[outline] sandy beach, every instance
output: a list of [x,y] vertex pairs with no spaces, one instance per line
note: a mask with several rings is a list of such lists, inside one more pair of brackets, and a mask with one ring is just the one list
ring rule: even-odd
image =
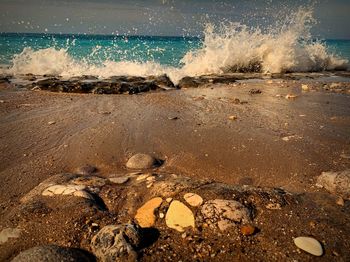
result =
[[[209,181],[213,183],[223,183],[239,192],[234,196],[216,189],[215,194],[201,187],[196,191],[206,201],[220,197],[245,200],[244,204],[253,209],[250,223],[256,230],[252,236],[242,235],[238,226],[224,231],[207,229],[198,221],[194,230],[188,230],[184,235],[166,227],[164,221],[158,218],[155,227],[159,232],[159,238],[137,250],[139,261],[160,261],[181,260],[216,261],[289,260],[310,261],[315,258],[295,247],[292,239],[299,236],[312,236],[320,241],[324,252],[319,261],[347,261],[350,257],[349,221],[350,202],[324,189],[315,186],[322,172],[346,170],[350,168],[350,76],[346,73],[337,75],[313,76],[254,77],[247,79],[217,83],[209,80],[194,87],[173,88],[169,90],[158,90],[136,94],[89,94],[52,92],[16,86],[4,80],[0,85],[0,173],[1,177],[0,202],[0,228],[21,228],[21,236],[11,238],[0,246],[0,261],[7,261],[25,249],[43,244],[52,244],[83,249],[91,253],[90,242],[95,233],[104,226],[116,221],[125,223],[134,218],[138,208],[148,200],[159,195],[152,191],[156,184],[147,187],[139,184],[103,186],[97,194],[106,204],[103,210],[72,196],[47,197],[37,194],[30,207],[22,199],[42,182],[58,174],[77,174],[80,167],[91,165],[97,169],[93,176],[107,179],[112,175],[124,176],[132,172],[125,165],[131,156],[137,153],[149,154],[163,163],[159,167],[142,172],[166,176],[174,174],[181,178],[188,177],[190,181]],[[275,209],[265,208],[270,195],[279,199],[280,207]],[[174,190],[173,198],[181,199],[181,194],[197,188],[191,184],[188,189]],[[127,201],[130,192],[140,194],[132,201]],[[251,200],[250,194],[255,194],[255,200]]]

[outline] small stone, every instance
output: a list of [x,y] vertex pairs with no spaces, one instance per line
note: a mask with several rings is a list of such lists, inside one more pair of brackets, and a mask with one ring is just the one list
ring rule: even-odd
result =
[[181,236],[183,239],[186,238],[187,235],[186,232],[181,235]]
[[309,237],[298,237],[294,239],[294,242],[297,247],[315,256],[322,256],[323,252],[323,249],[320,243],[316,239]]
[[193,193],[186,193],[184,196],[185,201],[190,205],[194,207],[196,207],[202,205],[203,201],[202,197],[197,194]]
[[288,94],[284,97],[287,99],[293,99],[297,97],[297,95],[292,94]]
[[303,91],[309,91],[310,89],[308,85],[304,84],[302,84],[301,87]]
[[344,204],[344,199],[341,197],[339,197],[336,202],[336,204],[340,206],[344,206],[345,202]]
[[79,197],[91,200],[95,199],[89,194],[89,193],[83,190],[77,190],[79,191],[75,191],[73,194],[73,196]]
[[266,208],[272,210],[279,210],[281,209],[281,205],[278,203],[270,203],[266,205]]
[[160,212],[162,213],[159,213],[159,216],[161,219],[165,217],[164,213]]
[[156,218],[154,213],[156,209],[160,206],[162,202],[162,198],[160,197],[156,197],[146,202],[143,206],[138,209],[135,218],[139,225],[143,228],[148,228],[153,226],[155,222]]
[[237,120],[237,116],[232,115],[227,118],[230,120]]
[[87,165],[83,166],[77,169],[76,173],[82,175],[90,175],[96,173],[98,171],[96,167],[90,165]]
[[48,125],[52,125],[56,123],[55,121],[50,121],[49,120]]
[[109,177],[109,181],[116,184],[123,184],[129,181],[130,177],[126,176],[123,176],[119,177]]
[[0,233],[0,244],[6,243],[7,242],[9,238],[18,238],[20,235],[22,230],[21,229],[13,228],[4,228]]
[[150,183],[146,185],[146,188],[149,188],[153,186],[153,183]]
[[193,229],[195,225],[195,221],[194,216],[191,210],[185,205],[182,202],[175,200],[173,201],[172,201],[166,214],[166,225],[170,228],[172,228],[180,232],[184,232],[184,228],[190,227],[193,227]]
[[147,169],[151,168],[155,166],[157,162],[155,158],[147,154],[143,154],[139,153],[134,155],[127,161],[126,166],[127,168],[134,169]]
[[242,226],[241,226],[240,230],[243,235],[248,236],[253,235],[255,232],[255,227],[250,225],[244,225]]
[[166,202],[169,203],[174,199],[170,197],[168,198],[166,198]]

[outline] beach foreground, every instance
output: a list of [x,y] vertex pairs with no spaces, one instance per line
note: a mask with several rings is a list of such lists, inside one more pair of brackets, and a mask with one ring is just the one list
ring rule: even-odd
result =
[[[318,177],[324,172],[350,169],[350,75],[346,72],[338,75],[297,75],[266,77],[260,75],[220,77],[216,76],[192,79],[169,88],[162,82],[158,88],[118,90],[118,95],[92,91],[95,83],[90,83],[91,89],[75,89],[70,93],[47,92],[50,88],[26,82],[23,89],[8,81],[2,81],[0,95],[0,173],[2,181],[0,193],[0,229],[16,228],[14,235],[0,245],[0,260],[9,260],[28,248],[48,244],[82,249],[97,257],[102,252],[96,242],[96,235],[104,226],[131,223],[140,207],[153,198],[161,197],[161,203],[150,208],[147,217],[156,217],[150,229],[137,229],[137,241],[129,241],[130,252],[121,259],[138,257],[142,261],[235,260],[311,260],[315,257],[297,248],[292,239],[301,236],[311,236],[321,243],[323,254],[320,261],[338,260],[345,261],[350,259],[349,218],[350,205],[346,194],[334,194],[316,186]],[[185,227],[182,233],[166,225],[168,208],[177,200],[186,204],[194,216],[194,226]],[[209,215],[203,210],[205,205],[216,199],[237,201],[247,216],[224,218],[220,212]],[[139,170],[125,168],[128,158],[138,153],[148,154],[159,160],[156,167]],[[48,187],[57,185],[80,185],[66,195],[42,194]],[[196,207],[191,207],[184,199],[185,193],[196,193],[205,201]],[[53,91],[62,91],[62,83],[56,83]]]

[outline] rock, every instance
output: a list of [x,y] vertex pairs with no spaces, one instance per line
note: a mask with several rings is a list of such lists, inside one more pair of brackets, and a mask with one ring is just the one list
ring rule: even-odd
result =
[[70,183],[78,185],[82,185],[96,187],[101,187],[105,185],[107,180],[104,178],[99,177],[95,176],[81,176],[71,180]]
[[340,196],[345,199],[350,200],[350,169],[338,172],[322,172],[322,174],[318,177],[316,185],[324,188],[330,192]]
[[56,123],[55,121],[50,121],[49,120],[48,125],[52,125]]
[[297,97],[297,95],[292,94],[288,94],[284,97],[287,99],[293,99]]
[[228,119],[231,120],[237,120],[237,116],[231,115],[233,116],[229,116]]
[[323,249],[321,245],[316,239],[309,237],[298,237],[294,239],[294,242],[297,247],[315,256],[322,256],[323,252]]
[[94,261],[94,258],[86,253],[78,249],[69,248],[52,245],[42,245],[44,246],[39,246],[31,248],[22,252],[13,259],[12,262],[39,262],[37,261],[54,262],[58,261],[63,262],[85,262]]
[[148,169],[153,167],[157,164],[157,160],[151,156],[147,154],[145,154],[139,153],[134,155],[127,161],[126,166],[127,168],[134,169]]
[[86,186],[82,185],[54,185],[45,189],[42,193],[43,196],[65,195],[70,195],[84,198],[92,200],[94,199],[91,194],[89,194],[86,190],[85,192]]
[[256,94],[261,94],[262,92],[260,89],[256,89],[254,88],[249,90],[249,94],[253,95]]
[[166,197],[166,202],[169,203],[174,199],[170,197],[168,197],[167,199]]
[[130,177],[126,176],[122,176],[118,177],[117,176],[115,177],[109,177],[109,181],[116,184],[123,184],[129,181]]
[[256,229],[255,228],[254,226],[250,225],[244,225],[242,226],[241,226],[240,230],[243,235],[248,236],[252,235],[254,234]]
[[143,206],[138,209],[135,218],[139,225],[143,228],[148,228],[153,226],[156,220],[155,211],[160,206],[162,202],[162,198],[160,197],[156,197],[146,202]]
[[218,227],[221,231],[225,231],[234,226],[234,223],[231,221],[225,219],[221,219],[223,220],[218,221],[217,225]]
[[186,193],[184,196],[185,201],[190,205],[194,207],[196,207],[202,205],[203,201],[202,197],[197,194],[193,193]]
[[180,232],[183,232],[185,228],[190,227],[195,227],[195,221],[194,216],[191,210],[185,205],[182,202],[175,200],[173,201],[172,201],[166,214],[165,221],[166,219],[166,225],[170,228],[172,228]]
[[150,174],[143,174],[139,175],[136,179],[136,181],[144,180],[148,178],[149,176],[150,178]]
[[76,173],[82,175],[90,175],[96,173],[98,171],[96,167],[90,165],[87,165],[83,166],[77,169]]
[[227,221],[234,222],[244,222],[246,223],[250,221],[250,214],[249,210],[237,201],[231,200],[216,199],[212,200],[206,202],[202,207],[201,212],[204,218],[211,222],[216,222],[221,225],[222,224],[227,224]]
[[341,197],[340,197],[336,200],[336,204],[340,206],[344,206],[345,202],[344,204],[344,199]]
[[301,85],[302,91],[309,91],[310,89],[308,85],[304,84]]
[[13,228],[4,228],[0,233],[0,244],[6,243],[7,242],[9,238],[18,238],[20,235],[22,230],[21,229]]
[[277,210],[281,209],[281,205],[278,203],[270,203],[266,205],[266,208],[272,210]]
[[102,228],[93,238],[91,242],[91,247],[92,251],[99,260],[104,262],[111,261],[137,261],[137,254],[136,249],[140,246],[141,238],[140,231],[137,225],[131,224],[124,225],[109,225]]

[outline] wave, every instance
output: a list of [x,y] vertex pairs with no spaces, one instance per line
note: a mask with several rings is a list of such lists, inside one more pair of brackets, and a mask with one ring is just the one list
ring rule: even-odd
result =
[[48,74],[66,76],[93,75],[103,78],[115,75],[137,75],[144,76],[166,74],[175,82],[186,76],[195,76],[207,74],[220,74],[232,72],[252,72],[273,73],[296,72],[307,72],[337,70],[349,70],[349,61],[340,57],[329,51],[325,43],[313,40],[310,31],[314,21],[311,8],[301,8],[287,17],[282,19],[273,26],[263,29],[231,22],[227,23],[221,23],[218,27],[211,24],[205,25],[203,44],[198,50],[188,52],[181,60],[181,66],[177,67],[167,66],[151,61],[142,62],[124,61],[115,61],[107,60],[99,64],[94,63],[92,54],[82,60],[78,60],[69,55],[68,48],[57,49],[53,47],[37,50],[27,47],[19,54],[15,55],[12,61],[12,66],[5,72],[16,75],[29,73],[39,75]]

